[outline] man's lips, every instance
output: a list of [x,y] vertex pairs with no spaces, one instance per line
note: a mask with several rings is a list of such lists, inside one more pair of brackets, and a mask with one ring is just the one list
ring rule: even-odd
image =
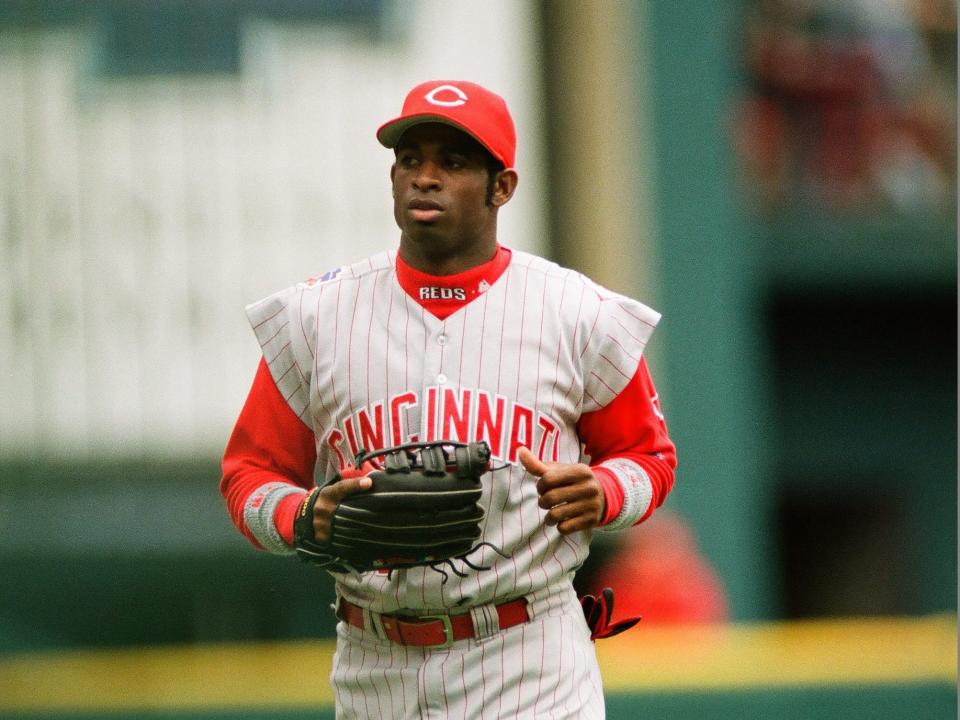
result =
[[443,206],[433,200],[421,199],[417,198],[410,201],[407,206],[411,216],[415,221],[422,222],[433,222],[444,210]]

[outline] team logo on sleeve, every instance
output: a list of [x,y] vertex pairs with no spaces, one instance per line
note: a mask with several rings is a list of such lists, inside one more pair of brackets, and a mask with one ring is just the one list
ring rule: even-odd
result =
[[658,392],[651,397],[651,403],[653,411],[657,418],[662,421],[665,421],[665,418],[660,406],[659,397]]

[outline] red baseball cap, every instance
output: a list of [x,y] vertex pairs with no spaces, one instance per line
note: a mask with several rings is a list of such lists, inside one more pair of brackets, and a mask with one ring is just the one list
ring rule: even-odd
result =
[[382,125],[375,134],[381,144],[389,148],[395,147],[403,133],[413,125],[430,122],[440,122],[460,129],[473,137],[507,168],[512,168],[515,160],[516,136],[514,124],[506,104],[502,97],[479,85],[468,81],[446,80],[434,80],[417,85],[406,96],[400,116]]

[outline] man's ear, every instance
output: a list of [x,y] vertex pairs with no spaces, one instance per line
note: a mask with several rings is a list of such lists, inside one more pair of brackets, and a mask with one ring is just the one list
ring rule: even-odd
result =
[[494,180],[493,191],[491,198],[491,204],[495,207],[499,207],[507,203],[513,195],[516,189],[518,182],[518,174],[514,169],[508,168],[498,172]]
[[394,185],[394,179],[396,171],[396,163],[392,163],[390,167],[389,175],[391,184],[391,192],[392,196],[396,197],[396,191]]

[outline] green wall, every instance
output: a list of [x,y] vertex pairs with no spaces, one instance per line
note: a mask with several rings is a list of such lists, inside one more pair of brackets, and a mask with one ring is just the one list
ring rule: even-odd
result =
[[657,380],[680,460],[676,488],[667,504],[692,519],[701,546],[725,580],[736,619],[829,614],[915,613],[956,608],[957,396],[956,371],[956,216],[900,216],[887,209],[831,214],[798,198],[772,215],[751,210],[742,194],[733,141],[737,104],[747,90],[738,55],[744,45],[742,14],[749,3],[684,3],[646,3],[636,32],[650,43],[652,91],[640,86],[636,93],[652,105],[656,161],[654,176],[663,319],[657,334],[666,372]]
[[734,615],[738,618],[770,616],[774,608],[768,444],[770,428],[766,410],[759,278],[756,266],[757,236],[739,210],[729,129],[733,103],[739,91],[732,50],[737,18],[728,3],[694,3],[681,13],[672,3],[650,3],[644,20],[650,24],[643,31],[652,44],[654,121],[656,145],[656,220],[660,243],[663,319],[660,328],[667,370],[661,392],[679,455],[677,485],[668,503],[694,520],[701,545],[726,582]]

